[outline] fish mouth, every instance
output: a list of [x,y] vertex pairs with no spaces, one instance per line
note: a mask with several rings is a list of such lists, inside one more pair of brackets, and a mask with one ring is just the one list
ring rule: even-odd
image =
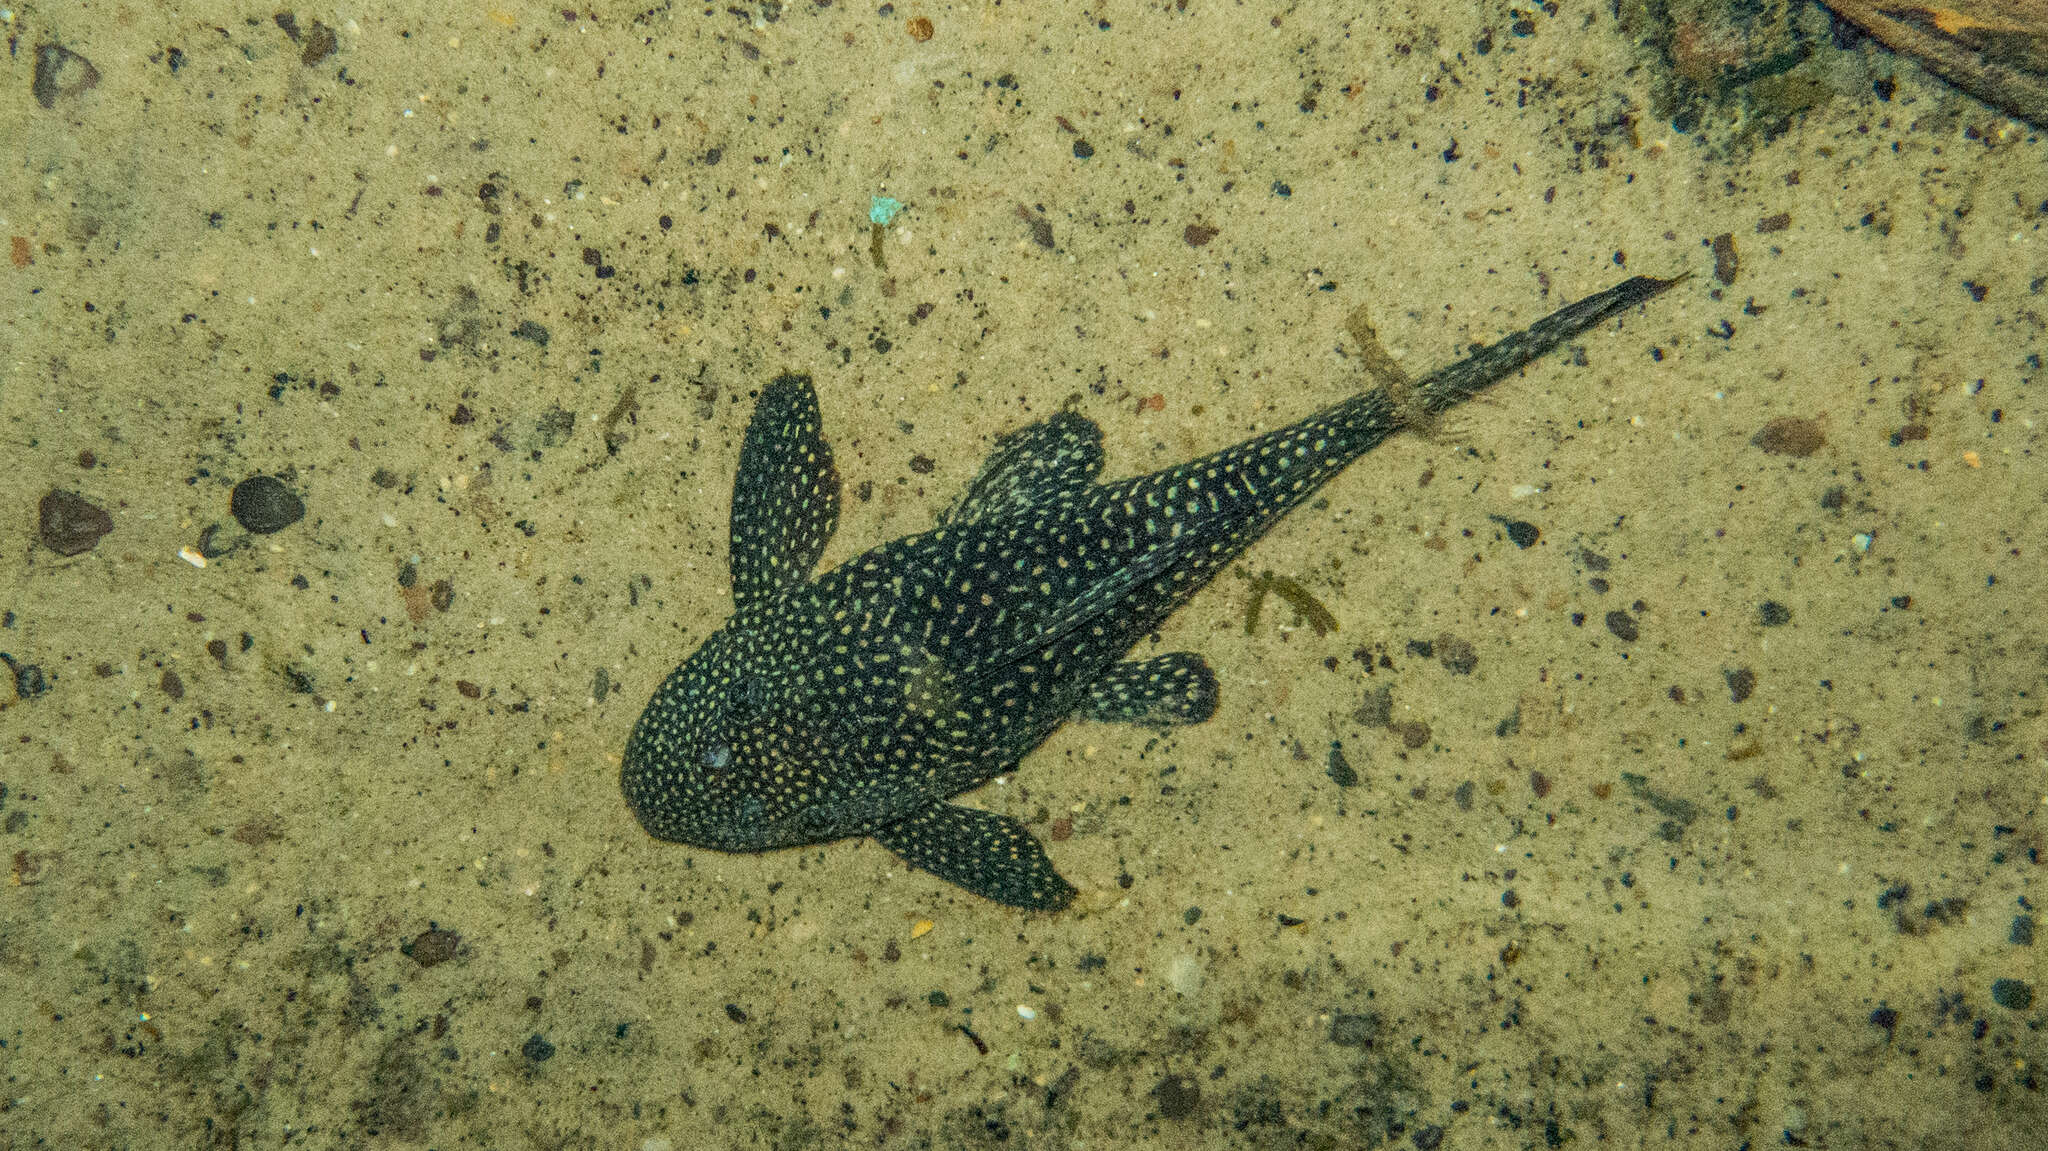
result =
[[808,809],[779,819],[770,817],[761,798],[751,796],[680,807],[663,802],[663,797],[641,786],[650,773],[636,770],[630,759],[621,779],[627,804],[644,831],[657,840],[730,853],[758,853],[812,842],[801,829]]

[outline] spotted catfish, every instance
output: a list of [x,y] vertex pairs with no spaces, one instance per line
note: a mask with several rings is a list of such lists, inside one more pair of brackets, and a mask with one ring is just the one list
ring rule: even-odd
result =
[[1217,707],[1217,679],[1199,654],[1177,651],[1129,661],[1129,650],[1320,485],[1415,418],[1443,412],[1601,321],[1653,297],[1677,281],[1638,277],[1580,301],[1414,384],[1399,398],[1375,388],[1288,426],[1173,468],[1103,484],[1101,431],[1087,418],[1067,411],[1003,436],[963,495],[933,530],[886,543],[814,578],[813,571],[838,523],[839,481],[809,377],[785,374],[761,392],[741,449],[729,525],[734,615],[659,686],[630,736],[621,770],[625,800],[655,837],[728,852],[755,852],[868,835],[914,866],[997,902],[1032,909],[1062,909],[1076,893],[1017,819],[950,801],[1009,770],[1067,719],[1182,725],[1206,720]]

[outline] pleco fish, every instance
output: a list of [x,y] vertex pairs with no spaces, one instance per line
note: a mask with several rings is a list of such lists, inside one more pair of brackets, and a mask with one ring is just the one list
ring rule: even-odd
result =
[[1065,907],[1076,893],[1016,818],[948,802],[1012,768],[1068,718],[1168,726],[1205,721],[1217,708],[1217,680],[1200,654],[1179,651],[1126,661],[1128,652],[1275,523],[1353,461],[1411,421],[1448,410],[1572,337],[1678,282],[1639,276],[1576,303],[1415,383],[1403,400],[1377,388],[1293,424],[1182,465],[1104,484],[1101,430],[1088,418],[1066,411],[1003,436],[958,501],[932,530],[883,544],[813,579],[813,571],[838,523],[840,484],[809,377],[785,374],[760,394],[741,449],[730,517],[733,616],[659,686],[629,737],[620,778],[626,801],[648,832],[661,839],[745,853],[870,835],[910,864],[999,903],[1048,911]]

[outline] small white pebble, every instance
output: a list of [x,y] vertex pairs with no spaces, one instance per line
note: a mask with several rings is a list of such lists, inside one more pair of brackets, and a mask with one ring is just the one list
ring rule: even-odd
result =
[[178,556],[196,568],[203,569],[207,566],[206,558],[197,550],[189,546],[179,548]]
[[1016,1008],[1018,1014],[1021,1019],[1028,1021],[1035,1019],[1037,1014],[1035,1010],[1027,1005],[1019,1004]]

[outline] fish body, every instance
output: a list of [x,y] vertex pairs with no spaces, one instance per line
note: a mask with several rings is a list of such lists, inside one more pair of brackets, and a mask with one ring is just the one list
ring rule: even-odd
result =
[[761,392],[743,443],[732,500],[730,560],[735,608],[731,618],[659,686],[629,737],[620,778],[627,804],[655,837],[729,852],[754,852],[869,835],[915,866],[1000,903],[1043,911],[1065,907],[1075,893],[1028,830],[1011,817],[949,802],[1008,771],[1068,718],[1166,725],[1202,722],[1216,710],[1216,677],[1199,654],[1176,651],[1131,661],[1128,652],[1292,509],[1357,458],[1416,418],[1451,408],[1553,347],[1677,282],[1638,277],[1575,304],[1416,383],[1405,398],[1367,390],[1293,424],[1181,465],[1103,484],[1099,427],[1069,411],[1003,436],[963,495],[932,530],[885,543],[823,574],[812,574],[838,523],[840,484],[809,377],[785,374]]

